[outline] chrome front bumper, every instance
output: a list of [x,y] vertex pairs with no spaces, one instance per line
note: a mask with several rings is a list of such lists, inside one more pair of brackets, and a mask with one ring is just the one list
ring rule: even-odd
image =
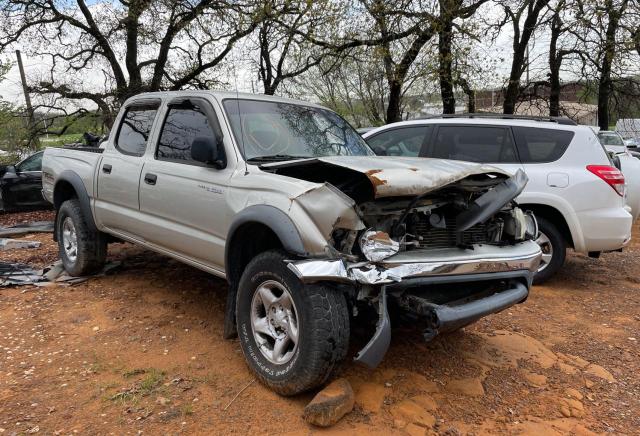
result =
[[381,285],[399,282],[405,279],[416,278],[456,276],[485,273],[500,273],[514,271],[528,271],[532,276],[538,268],[542,251],[534,241],[526,241],[517,244],[505,246],[476,245],[471,249],[457,249],[417,250],[400,253],[375,264],[369,262],[351,263],[340,260],[319,260],[311,259],[288,262],[288,267],[302,282],[309,283],[323,281],[331,281],[349,283],[358,283],[366,285]]

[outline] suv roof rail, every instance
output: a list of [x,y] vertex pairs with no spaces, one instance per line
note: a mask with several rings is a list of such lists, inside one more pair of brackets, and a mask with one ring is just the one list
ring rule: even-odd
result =
[[417,119],[434,119],[441,118],[445,119],[466,118],[485,118],[492,119],[515,120],[528,120],[544,122],[553,122],[562,125],[578,126],[577,123],[567,117],[536,116],[522,115],[516,115],[493,113],[466,113],[464,114],[448,114],[434,115],[416,118]]

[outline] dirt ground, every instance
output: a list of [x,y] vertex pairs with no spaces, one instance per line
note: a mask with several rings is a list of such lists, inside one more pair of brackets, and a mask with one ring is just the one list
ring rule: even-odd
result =
[[[223,281],[172,260],[127,244],[111,244],[108,258],[122,261],[121,269],[75,286],[0,288],[0,434],[211,434],[411,434],[531,434],[540,435],[605,433],[640,435],[640,281],[636,269],[640,267],[640,242],[622,253],[610,253],[597,260],[570,254],[563,271],[545,286],[534,287],[527,302],[427,344],[416,330],[394,330],[391,349],[380,367],[372,371],[350,362],[357,349],[354,344],[339,376],[347,377],[356,392],[356,409],[330,430],[310,428],[301,418],[302,410],[313,394],[283,399],[256,382],[245,366],[238,342],[221,339],[226,286]],[[44,242],[39,249],[0,252],[0,258],[42,266],[56,259],[56,247],[47,233],[25,237]],[[1,215],[0,225],[44,217],[40,215]],[[361,345],[367,338],[355,338],[354,342]]]

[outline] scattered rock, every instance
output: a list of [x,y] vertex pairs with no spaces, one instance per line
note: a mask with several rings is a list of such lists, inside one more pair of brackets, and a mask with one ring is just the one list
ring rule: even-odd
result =
[[613,375],[609,371],[602,367],[598,365],[594,364],[590,364],[585,370],[586,373],[597,377],[605,380],[611,383],[616,381]]
[[394,406],[391,411],[392,416],[397,420],[405,421],[406,422],[416,424],[422,427],[430,427],[434,425],[436,421],[435,417],[414,401],[408,399],[402,401]]
[[379,413],[383,404],[385,393],[385,387],[379,384],[367,382],[364,382],[356,391],[356,401],[366,412],[375,413]]
[[425,428],[412,423],[410,423],[405,427],[404,431],[410,435],[411,436],[424,436],[426,432]]
[[546,385],[547,381],[547,377],[543,375],[534,373],[525,373],[525,379],[532,385],[536,387],[541,387]]
[[575,375],[578,371],[578,369],[571,365],[559,361],[558,363],[557,361],[557,365],[560,370],[566,374],[571,375]]
[[350,384],[346,379],[342,378],[334,381],[316,395],[309,404],[305,407],[303,415],[304,420],[309,423],[317,426],[326,427],[333,425],[353,409],[355,401],[354,393]]
[[585,386],[589,389],[591,389],[595,384],[594,382],[588,379],[585,379]]
[[566,394],[570,397],[578,400],[582,400],[583,399],[583,395],[576,389],[572,388],[567,388],[565,391]]
[[413,372],[409,372],[403,377],[402,384],[402,388],[408,388],[417,390],[428,393],[437,393],[440,391],[440,387],[434,382],[429,380],[424,376],[420,374]]
[[92,330],[95,332],[99,331],[100,329],[100,327],[98,326],[94,326]]
[[478,378],[469,378],[465,379],[451,380],[446,386],[447,390],[451,392],[471,396],[481,396],[485,394],[484,388],[480,379]]
[[433,411],[437,409],[437,404],[433,398],[431,396],[427,395],[421,395],[413,397],[410,399],[422,407],[426,410],[431,411]]
[[[573,417],[580,418],[584,417],[585,411],[584,413],[584,408],[583,404],[579,401],[574,399],[562,399],[561,413],[566,417]],[[569,414],[567,416],[567,410]]]
[[156,401],[159,404],[163,406],[164,406],[170,403],[171,402],[168,398],[162,397],[158,397]]

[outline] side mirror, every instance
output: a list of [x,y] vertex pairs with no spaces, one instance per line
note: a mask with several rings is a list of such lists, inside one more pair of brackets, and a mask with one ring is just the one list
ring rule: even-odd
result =
[[221,141],[217,141],[211,137],[196,137],[192,143],[191,148],[191,157],[196,161],[211,165],[218,169],[222,169],[226,167],[226,160],[223,147],[222,146]]
[[4,179],[14,179],[18,178],[17,172],[15,166],[11,165],[10,165],[5,168],[5,172],[3,176]]

